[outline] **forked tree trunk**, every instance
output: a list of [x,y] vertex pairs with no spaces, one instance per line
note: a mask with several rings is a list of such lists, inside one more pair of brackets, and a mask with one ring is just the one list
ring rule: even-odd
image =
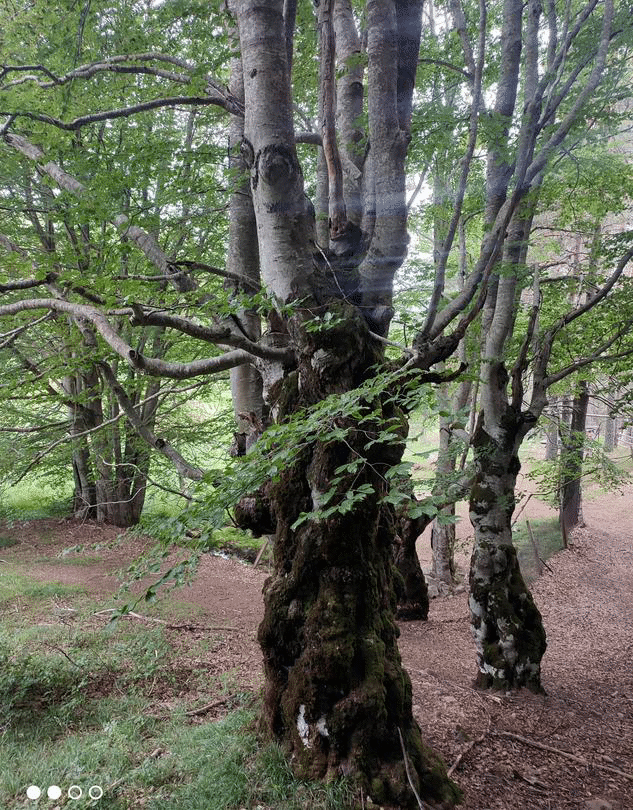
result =
[[[411,808],[417,805],[405,770],[404,747],[413,784],[428,804],[453,807],[459,794],[438,757],[425,747],[412,713],[411,682],[402,666],[397,646],[392,558],[393,514],[379,499],[385,492],[385,472],[400,460],[404,447],[367,445],[377,425],[357,422],[341,413],[334,421],[346,439],[309,440],[296,461],[267,487],[276,520],[273,573],[265,587],[265,615],[259,630],[266,679],[263,724],[288,753],[298,776],[331,779],[347,774],[373,801]],[[371,374],[371,367],[382,359],[381,344],[371,339],[365,318],[350,304],[332,299],[314,266],[315,212],[307,203],[294,143],[291,97],[284,37],[283,5],[280,0],[242,0],[237,5],[245,91],[244,152],[250,171],[263,283],[281,304],[295,302],[287,332],[298,366],[268,392],[277,420],[330,397],[352,391]],[[374,95],[370,107],[370,138],[376,163],[377,211],[372,247],[362,265],[362,296],[378,332],[389,325],[392,278],[406,251],[406,212],[403,170],[393,170],[406,153],[406,134],[400,131],[395,103],[398,58],[417,60],[417,46],[400,52],[398,24],[420,12],[418,1],[397,3],[401,15],[397,20],[394,3],[372,2],[368,8],[368,43],[369,73]],[[300,515],[317,509],[337,478],[336,491],[339,498],[365,484],[375,493],[354,506],[323,519],[313,516],[298,522]],[[369,404],[391,420],[397,417],[386,398]],[[367,459],[360,470],[341,475],[340,467],[360,457]],[[334,316],[328,328],[314,330],[315,319],[327,312]],[[378,126],[384,115],[388,125]]]
[[474,529],[475,543],[470,572],[470,595],[471,627],[476,646],[479,671],[475,682],[478,687],[507,690],[524,687],[536,692],[541,692],[540,663],[546,647],[545,633],[540,614],[523,579],[512,539],[511,520],[515,505],[515,486],[520,464],[517,453],[522,425],[508,408],[504,418],[503,436],[495,439],[487,433],[481,419],[473,441],[477,480],[471,491],[470,518]]

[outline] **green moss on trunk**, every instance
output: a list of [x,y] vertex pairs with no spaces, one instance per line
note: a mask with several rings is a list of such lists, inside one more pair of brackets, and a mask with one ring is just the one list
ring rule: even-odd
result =
[[[344,441],[315,442],[268,489],[277,524],[275,543],[275,570],[265,586],[265,615],[259,630],[266,676],[264,726],[285,748],[298,775],[309,778],[351,777],[374,801],[411,809],[417,805],[406,776],[398,730],[402,732],[419,794],[436,807],[453,807],[460,795],[440,759],[424,746],[412,712],[411,680],[403,669],[397,645],[393,575],[393,516],[379,500],[386,491],[384,470],[401,459],[402,449],[381,460],[381,468],[366,448],[376,424],[357,424],[342,414],[339,423],[348,430]],[[367,350],[366,330],[348,319],[346,332],[336,341],[310,332],[302,346],[297,407],[309,404],[336,390],[351,390],[360,383],[375,359],[375,349]],[[309,519],[292,528],[300,514],[313,509],[342,465],[364,456],[368,462],[347,477],[338,472],[340,493],[363,484],[371,485],[375,493],[348,512],[333,514],[325,520]]]

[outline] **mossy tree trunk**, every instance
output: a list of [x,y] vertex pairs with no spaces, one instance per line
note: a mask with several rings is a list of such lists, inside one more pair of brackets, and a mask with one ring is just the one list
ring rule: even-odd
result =
[[511,520],[515,505],[515,484],[520,467],[518,448],[527,429],[521,415],[508,405],[503,418],[501,428],[494,437],[486,430],[483,418],[479,422],[473,441],[476,475],[470,498],[470,517],[474,530],[475,542],[470,571],[470,596],[471,626],[477,652],[478,672],[475,685],[483,688],[508,689],[526,687],[536,692],[541,692],[540,663],[546,647],[545,633],[540,614],[523,579],[512,539]]
[[[307,441],[296,460],[265,488],[275,517],[274,570],[265,587],[265,615],[259,631],[266,678],[263,725],[289,754],[294,771],[303,777],[324,778],[347,776],[375,801],[410,808],[418,806],[405,769],[404,748],[410,763],[411,780],[424,800],[436,807],[453,807],[459,794],[438,757],[425,747],[412,713],[411,683],[402,666],[397,646],[392,554],[395,514],[380,498],[386,493],[385,473],[402,458],[403,445],[371,443],[379,429],[374,421],[342,412],[333,419],[338,436]],[[249,170],[257,230],[262,283],[278,304],[291,305],[283,323],[294,366],[264,390],[273,417],[279,421],[334,396],[355,390],[383,359],[379,335],[386,334],[392,314],[393,277],[406,253],[405,159],[420,35],[421,3],[417,0],[367,4],[368,122],[376,191],[373,228],[344,276],[358,276],[352,300],[343,294],[328,260],[321,272],[315,262],[315,216],[304,192],[303,175],[296,155],[284,13],[282,0],[239,0],[236,5],[244,79],[244,139],[241,150]],[[324,78],[322,137],[331,179],[337,179],[337,138],[332,136],[334,67],[331,30],[331,1],[319,11],[322,59],[329,60],[327,86]],[[337,245],[356,232],[353,221],[343,227],[344,203],[330,185],[330,211],[337,211],[328,235]],[[334,485],[337,493],[326,503],[344,505],[347,492],[367,491],[368,496],[320,519],[317,512]],[[405,422],[387,397],[366,404],[387,419]],[[337,3],[338,11],[354,22],[351,6]],[[351,462],[355,468],[346,473],[340,469]]]
[[[265,723],[289,754],[300,777],[329,779],[349,773],[373,801],[407,807],[417,806],[406,776],[400,733],[409,759],[416,790],[435,806],[452,806],[458,795],[438,758],[423,744],[412,711],[411,682],[401,663],[397,645],[392,553],[394,518],[391,508],[380,504],[380,496],[386,493],[385,471],[400,460],[405,445],[368,445],[372,438],[370,425],[341,415],[336,426],[346,431],[345,441],[314,442],[269,490],[277,521],[274,558],[277,566],[265,587],[265,617],[258,632],[266,669]],[[340,327],[318,336],[303,334],[295,409],[316,403],[331,394],[351,390],[361,383],[378,357],[361,316],[351,314]],[[376,493],[350,510],[322,520],[309,519],[296,526],[300,514],[317,508],[339,469],[361,456],[366,460],[361,469],[351,473],[336,485],[341,500],[346,492],[368,483]],[[384,419],[394,418],[393,406],[383,407]]]

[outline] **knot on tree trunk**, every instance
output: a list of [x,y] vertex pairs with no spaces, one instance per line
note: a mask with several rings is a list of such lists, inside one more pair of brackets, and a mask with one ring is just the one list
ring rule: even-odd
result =
[[258,176],[266,183],[280,192],[289,191],[301,170],[293,151],[283,144],[269,144],[261,149],[255,160]]

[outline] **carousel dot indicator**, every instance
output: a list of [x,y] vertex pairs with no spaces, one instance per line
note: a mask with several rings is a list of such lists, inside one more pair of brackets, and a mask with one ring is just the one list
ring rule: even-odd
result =
[[104,792],[100,785],[94,785],[89,788],[88,794],[91,799],[96,800],[102,798]]
[[68,797],[72,800],[78,800],[83,796],[83,792],[80,786],[76,785],[72,785],[68,790]]
[[56,785],[48,786],[47,794],[48,798],[55,800],[60,798],[62,794],[62,791],[60,787]]
[[35,800],[39,799],[41,795],[41,791],[39,787],[34,785],[32,785],[27,788],[26,794],[28,799]]

